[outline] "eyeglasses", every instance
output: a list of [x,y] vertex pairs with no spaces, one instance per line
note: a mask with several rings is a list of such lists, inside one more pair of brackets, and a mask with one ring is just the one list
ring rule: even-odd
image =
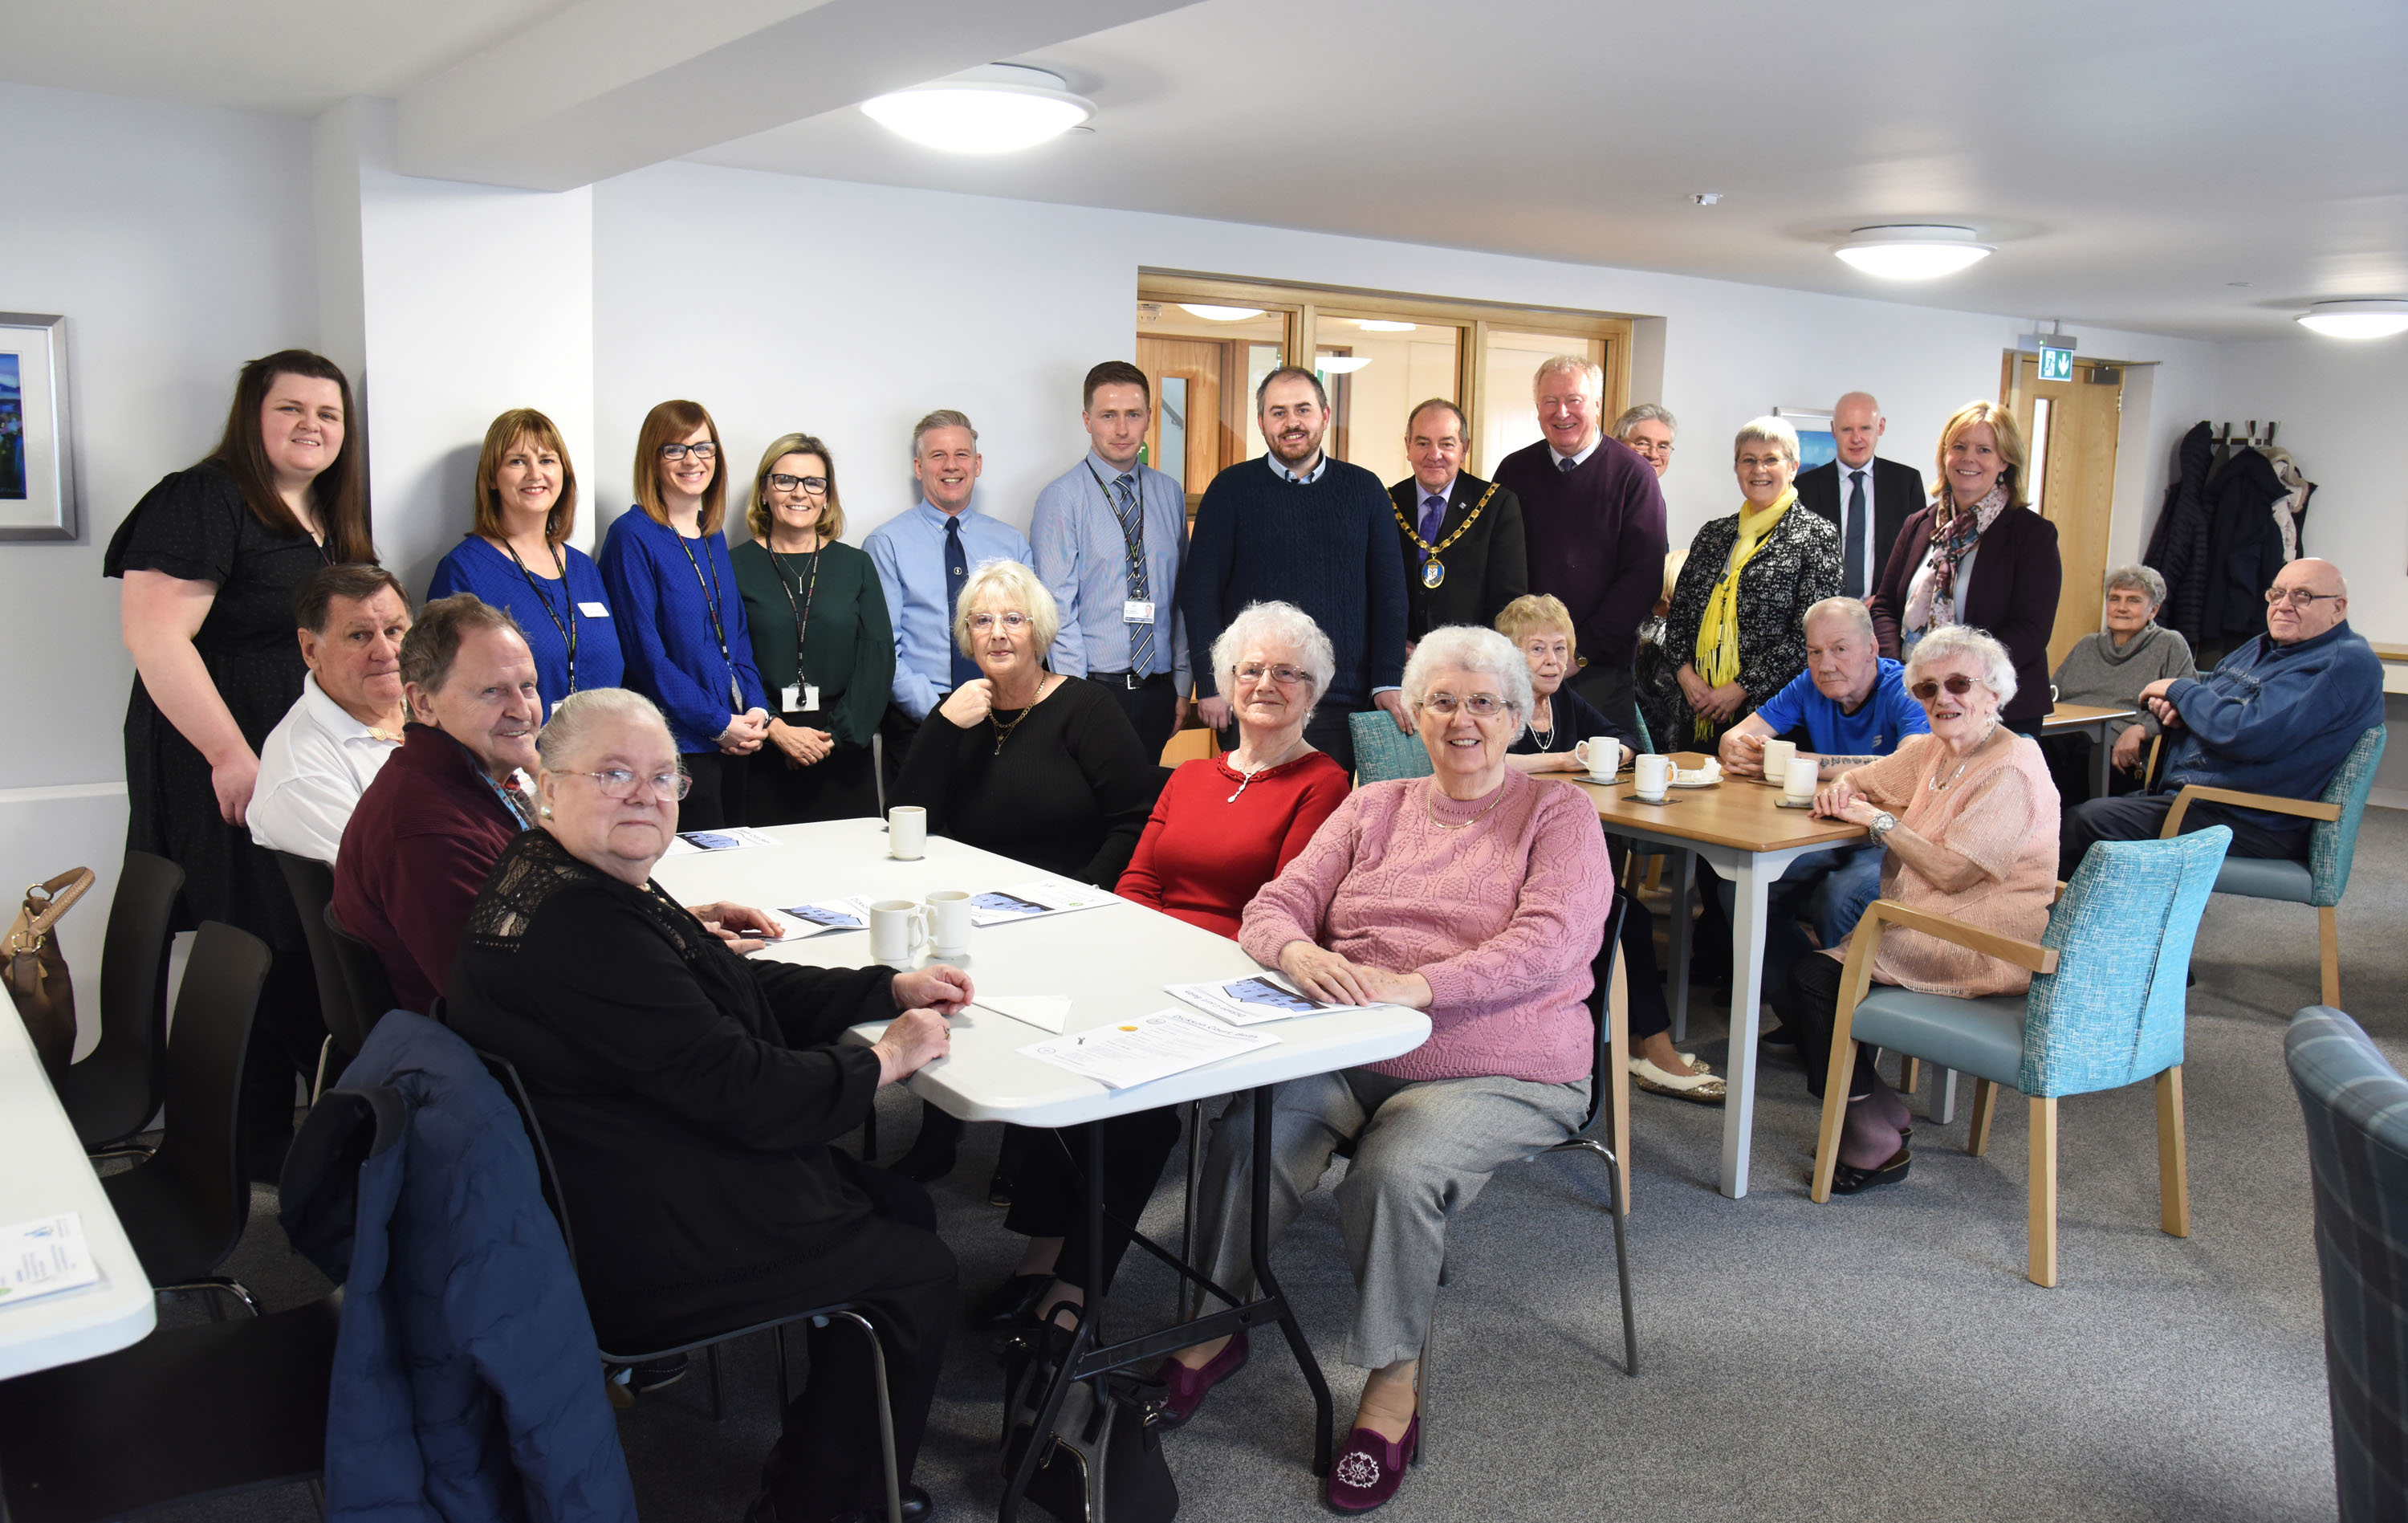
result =
[[2340,600],[2344,595],[2315,594],[2297,588],[2286,589],[2277,587],[2268,589],[2264,596],[2268,606],[2279,606],[2286,602],[2303,610],[2321,600]]
[[1028,623],[1027,615],[1014,610],[998,614],[980,612],[970,614],[967,622],[970,629],[981,633],[987,632],[999,623],[1008,633],[1018,634]]
[[690,453],[696,460],[707,461],[714,460],[719,448],[715,443],[706,442],[691,444],[673,442],[659,446],[659,453],[662,459],[674,462],[684,459]]
[[1237,668],[1234,674],[1239,680],[1251,682],[1260,682],[1267,677],[1280,686],[1292,686],[1311,682],[1310,675],[1303,669],[1290,666],[1250,663]]
[[678,801],[688,796],[694,780],[683,772],[664,773],[643,778],[625,769],[609,769],[597,771],[577,771],[565,774],[594,778],[604,797],[618,801],[626,801],[638,797],[639,786],[659,801]]
[[1908,690],[1918,702],[1927,703],[1932,701],[1943,687],[1952,696],[1961,697],[1971,691],[1975,684],[1975,680],[1962,674],[1952,674],[1942,680],[1925,680],[1912,684]]
[[1417,707],[1445,718],[1452,718],[1460,708],[1477,720],[1489,719],[1508,711],[1511,705],[1503,698],[1492,694],[1477,694],[1459,699],[1454,695],[1440,693],[1426,697]]
[[771,473],[767,478],[768,484],[776,490],[790,492],[799,488],[812,495],[824,495],[829,487],[829,479],[824,476],[797,476],[781,473]]

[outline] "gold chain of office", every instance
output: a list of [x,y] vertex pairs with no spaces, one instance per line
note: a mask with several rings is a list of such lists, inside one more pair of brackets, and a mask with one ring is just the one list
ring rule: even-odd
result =
[[1391,510],[1400,528],[1426,556],[1421,571],[1421,579],[1426,588],[1435,590],[1442,584],[1446,572],[1440,554],[1463,537],[1475,523],[1498,489],[1497,483],[1492,482],[1469,515],[1454,533],[1435,546],[1421,537],[1404,511],[1391,499]]

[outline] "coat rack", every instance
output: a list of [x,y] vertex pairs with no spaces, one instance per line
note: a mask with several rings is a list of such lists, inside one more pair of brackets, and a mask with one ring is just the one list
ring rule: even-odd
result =
[[2252,420],[2247,423],[2247,433],[2236,433],[2229,422],[2223,424],[2218,442],[2229,447],[2265,448],[2272,446],[2279,423],[2272,421],[2266,423],[2261,437],[2258,421]]

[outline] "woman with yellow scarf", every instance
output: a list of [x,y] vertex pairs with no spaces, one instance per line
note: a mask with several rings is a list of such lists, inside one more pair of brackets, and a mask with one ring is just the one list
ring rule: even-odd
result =
[[1674,733],[1657,738],[1661,748],[1713,752],[1725,731],[1805,669],[1804,612],[1816,602],[1839,594],[1842,551],[1833,524],[1797,505],[1798,438],[1792,425],[1778,417],[1762,417],[1741,428],[1734,444],[1735,471],[1744,500],[1736,515],[1711,521],[1698,532],[1673,594],[1664,640],[1666,654],[1685,659],[1676,673],[1680,698]]

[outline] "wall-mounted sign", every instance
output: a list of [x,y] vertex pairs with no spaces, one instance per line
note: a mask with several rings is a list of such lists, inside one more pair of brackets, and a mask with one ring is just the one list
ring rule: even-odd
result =
[[2073,350],[2070,348],[2054,348],[2042,342],[2038,352],[2038,379],[2042,381],[2071,381],[2073,378]]

